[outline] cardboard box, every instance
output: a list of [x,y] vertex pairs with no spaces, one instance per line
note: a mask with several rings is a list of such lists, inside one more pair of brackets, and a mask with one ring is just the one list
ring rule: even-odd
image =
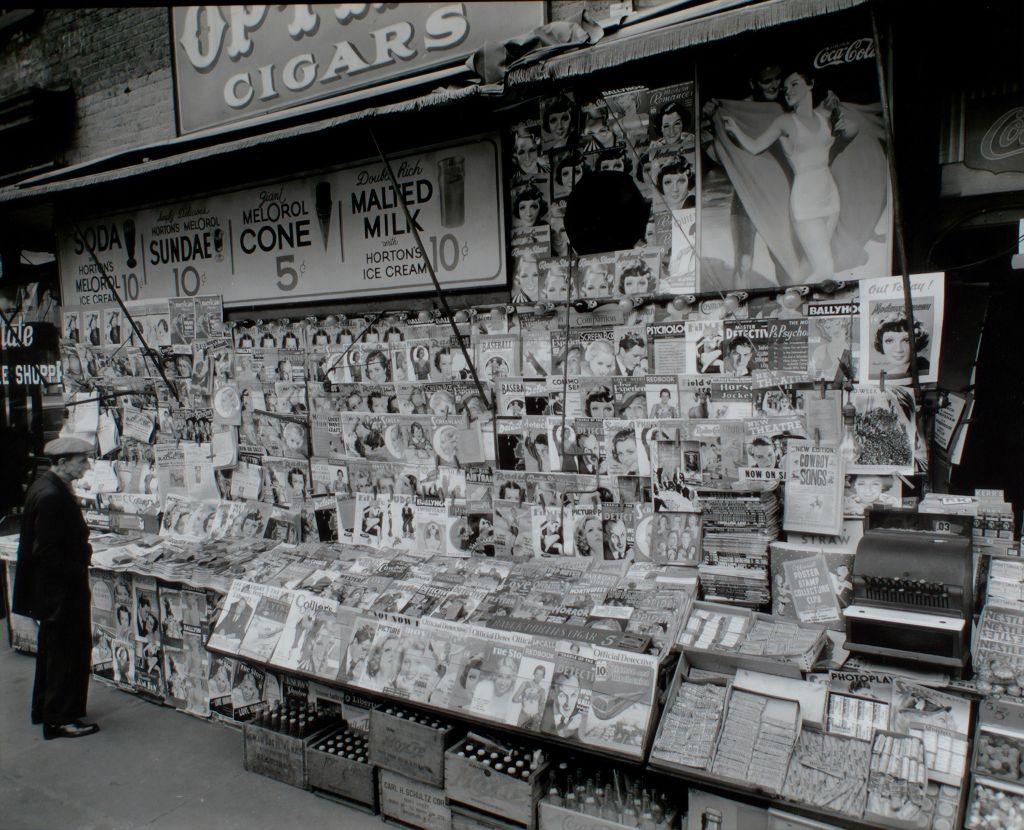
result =
[[[445,755],[445,773],[446,791],[450,800],[502,818],[509,822],[533,829],[536,825],[536,806],[542,793],[543,777],[548,765],[543,764],[532,771],[528,780],[513,777],[498,771],[474,759],[459,756],[458,752],[465,747],[467,741],[462,741],[450,749]],[[488,747],[488,742],[475,737],[470,741],[476,746]]]
[[541,802],[538,808],[538,830],[635,830],[636,825],[629,825],[611,821],[598,817],[590,816],[578,811],[568,809],[549,803]]
[[373,709],[370,714],[369,758],[371,763],[380,767],[437,787],[444,787],[445,751],[456,739],[454,726],[444,724],[439,730],[420,723],[414,723],[406,718],[388,713],[389,709]]
[[451,814],[446,801],[444,790],[403,776],[387,770],[381,770],[379,776],[380,810],[383,817],[423,830],[448,830],[451,826]]

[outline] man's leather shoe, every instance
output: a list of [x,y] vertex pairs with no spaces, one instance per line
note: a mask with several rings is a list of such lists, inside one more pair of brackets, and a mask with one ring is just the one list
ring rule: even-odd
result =
[[43,730],[43,736],[45,740],[49,740],[57,738],[71,738],[82,737],[93,734],[99,731],[99,725],[77,721],[59,726],[44,725]]

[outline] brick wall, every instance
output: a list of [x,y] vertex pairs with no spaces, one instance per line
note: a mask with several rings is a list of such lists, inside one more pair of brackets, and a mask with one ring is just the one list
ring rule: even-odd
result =
[[71,142],[58,161],[70,165],[129,148],[175,137],[168,12],[166,8],[108,8],[104,9],[56,9],[43,11],[41,21],[13,33],[0,47],[0,99],[30,87],[71,88],[76,96],[76,120]]

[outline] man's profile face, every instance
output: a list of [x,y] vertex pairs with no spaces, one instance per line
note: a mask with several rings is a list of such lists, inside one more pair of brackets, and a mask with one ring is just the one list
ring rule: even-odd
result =
[[637,451],[635,439],[631,438],[626,438],[615,444],[615,449],[619,464],[623,470],[630,472],[637,472]]
[[579,680],[574,676],[570,676],[557,682],[556,699],[556,705],[558,713],[564,718],[570,718],[574,712],[579,695]]
[[760,69],[757,74],[755,80],[756,87],[759,92],[762,99],[766,101],[774,101],[778,99],[781,88],[782,76],[780,66],[767,66]]
[[769,469],[774,468],[776,459],[773,446],[768,445],[751,445],[749,451],[751,466],[758,469]]

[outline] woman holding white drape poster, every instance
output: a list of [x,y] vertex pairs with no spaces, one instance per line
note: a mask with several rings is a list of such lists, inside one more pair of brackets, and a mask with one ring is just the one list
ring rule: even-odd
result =
[[721,101],[713,116],[716,155],[720,159],[739,198],[777,264],[776,280],[782,285],[824,279],[864,264],[869,259],[866,248],[885,209],[887,194],[885,157],[877,105],[866,107],[843,103],[830,91],[815,105],[815,96],[820,94],[810,73],[799,69],[783,70],[783,113],[776,104],[751,101]]

